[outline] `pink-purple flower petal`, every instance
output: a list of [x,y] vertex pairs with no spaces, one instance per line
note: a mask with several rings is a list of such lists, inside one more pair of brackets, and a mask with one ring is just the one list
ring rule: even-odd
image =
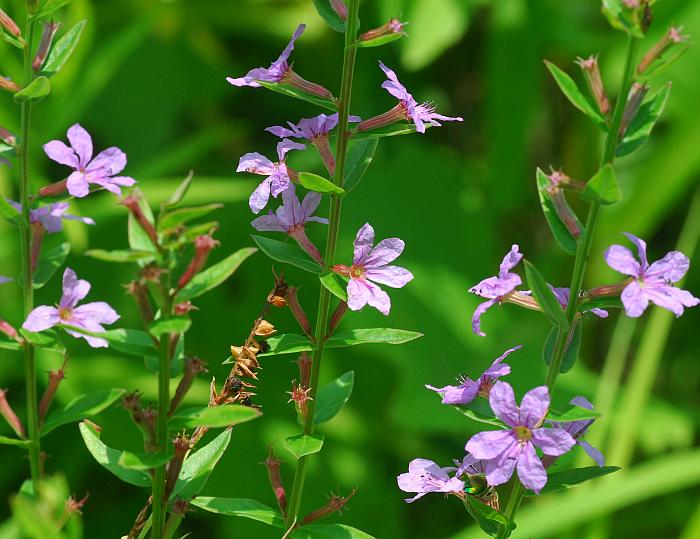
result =
[[[490,391],[489,400],[490,405],[495,415],[503,422],[512,427],[520,425],[520,417],[516,403],[513,389],[511,385],[503,382],[497,382]],[[479,458],[489,458],[480,456],[475,454]]]
[[527,392],[524,396],[521,402],[519,418],[519,424],[532,429],[542,424],[549,408],[550,400],[549,392],[547,386],[539,386]]
[[532,443],[543,451],[544,454],[552,456],[559,456],[569,451],[576,443],[575,439],[565,430],[561,428],[537,428],[532,431]]
[[547,474],[545,469],[532,444],[526,444],[519,456],[517,464],[518,477],[523,486],[530,489],[536,493],[540,492],[547,482]]

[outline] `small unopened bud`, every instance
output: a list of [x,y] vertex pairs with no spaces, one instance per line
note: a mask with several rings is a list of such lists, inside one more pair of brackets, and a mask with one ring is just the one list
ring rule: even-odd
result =
[[147,218],[141,209],[140,202],[141,197],[136,194],[130,194],[120,201],[131,213],[140,226],[146,233],[154,246],[158,247],[159,245],[158,235],[152,223]]
[[210,235],[203,235],[197,237],[195,241],[195,254],[190,264],[178,282],[178,289],[183,288],[205,265],[209,256],[210,251],[214,248],[219,245],[218,241],[213,239]]
[[62,529],[68,522],[71,516],[75,514],[79,514],[82,515],[82,510],[89,497],[89,492],[82,500],[77,500],[71,496],[66,501],[64,505],[64,511],[56,523],[57,529]]
[[4,128],[0,127],[0,139],[6,144],[14,148],[17,148],[17,143],[16,136],[8,130]]
[[155,424],[156,415],[154,410],[149,408],[143,410],[140,400],[140,396],[138,392],[133,392],[122,397],[122,405],[130,414],[134,422],[143,433],[146,448],[150,450],[155,448],[156,433]]
[[302,352],[296,362],[299,368],[301,387],[310,387],[311,372],[312,362],[312,357],[306,352]]
[[154,319],[154,314],[148,294],[147,286],[140,280],[135,280],[126,285],[127,293],[133,297],[135,301],[143,323],[146,327],[149,326]]
[[636,115],[646,95],[650,89],[649,85],[637,83],[634,83],[630,90],[623,114],[623,117],[620,125],[619,136],[623,136],[632,121]]
[[4,77],[0,75],[0,89],[15,93],[22,89],[21,87],[8,78]]
[[254,334],[257,336],[268,337],[276,333],[276,329],[272,324],[267,321],[263,319],[256,324]]
[[399,34],[402,35],[406,35],[403,29],[407,23],[404,23],[395,18],[391,18],[388,22],[381,26],[363,33],[358,37],[358,41],[363,42],[369,41],[380,38]]
[[174,313],[179,316],[183,316],[194,310],[199,310],[198,307],[194,306],[191,301],[187,301],[174,305]]
[[297,288],[293,287],[289,287],[286,294],[286,300],[293,315],[306,335],[311,336],[311,326],[307,316],[300,304],[297,297]]
[[325,517],[333,513],[342,511],[342,510],[348,502],[356,493],[358,489],[353,489],[350,494],[344,497],[335,494],[331,494],[329,501],[326,505],[309,514],[302,520],[301,524],[304,525],[308,524]]
[[338,306],[332,314],[329,324],[329,335],[332,335],[338,327],[348,309],[347,303],[345,301],[341,301]]
[[399,103],[391,109],[386,112],[363,121],[358,124],[357,131],[367,131],[387,126],[398,122],[405,121],[407,113],[405,106],[403,104]]
[[571,178],[561,170],[557,170],[551,169],[550,173],[547,177],[551,184],[548,189],[548,192],[552,192],[559,188],[567,188],[576,191],[582,191],[585,187],[585,183]]
[[192,446],[191,441],[186,435],[180,435],[173,440],[174,454],[167,467],[166,482],[164,495],[164,499],[167,500],[172,492],[180,473],[185,458]]
[[16,329],[8,322],[0,319],[0,331],[6,335],[11,339],[21,343],[23,342],[18,333]]
[[296,380],[292,380],[292,391],[287,392],[291,397],[288,401],[288,403],[294,402],[298,413],[304,422],[305,423],[308,418],[308,401],[313,400],[313,398],[309,396],[310,388],[306,388],[300,385],[297,385]]
[[664,35],[644,56],[638,65],[636,73],[641,74],[648,69],[650,65],[661,58],[673,46],[687,41],[688,37],[681,34],[683,27],[681,26],[676,27],[672,26]]
[[287,84],[296,88],[305,93],[323,98],[329,99],[333,97],[331,92],[321,85],[309,81],[300,76],[291,67],[287,69],[280,82]]
[[68,362],[68,355],[65,356],[64,362],[61,368],[55,371],[49,371],[49,381],[40,402],[39,409],[39,417],[40,423],[42,425],[58,388],[60,384],[65,377],[65,369]]
[[19,438],[24,439],[26,435],[24,427],[21,421],[12,408],[7,399],[6,395],[7,391],[1,388],[0,393],[0,413],[17,435]]
[[283,516],[286,516],[287,500],[284,486],[281,477],[280,467],[281,461],[279,458],[275,457],[270,446],[268,457],[267,457],[264,463],[267,469],[270,484],[277,501],[278,505]]
[[342,20],[346,22],[348,15],[348,10],[344,0],[330,0],[331,7]]
[[569,232],[574,238],[578,238],[581,234],[582,230],[578,219],[572,208],[569,205],[562,189],[555,189],[550,192],[551,198],[557,214],[560,219],[564,224]]
[[191,387],[197,375],[203,372],[207,372],[206,365],[204,361],[194,356],[188,356],[185,361],[184,373],[178,385],[171,401],[171,405],[169,410],[168,415],[172,415],[177,408],[182,402],[187,393]]
[[578,58],[576,62],[582,70],[589,89],[594,98],[600,112],[605,116],[609,115],[610,109],[610,105],[604,89],[604,86],[600,72],[597,57],[592,55],[588,59]]
[[141,274],[144,280],[148,282],[156,285],[161,283],[161,275],[167,271],[165,269],[161,268],[154,263],[153,263],[146,266],[141,270]]
[[15,37],[19,37],[21,33],[19,26],[17,24],[4,10],[0,9],[0,26],[7,32]]
[[332,177],[335,171],[335,159],[329,141],[328,133],[324,133],[314,137],[311,141],[312,145],[317,149],[324,165]]
[[39,195],[42,197],[53,197],[63,195],[67,190],[67,178],[44,187],[39,190]]
[[43,26],[41,40],[34,59],[32,63],[32,69],[36,72],[40,71],[49,53],[53,39],[61,23],[56,23],[52,22],[45,22]]

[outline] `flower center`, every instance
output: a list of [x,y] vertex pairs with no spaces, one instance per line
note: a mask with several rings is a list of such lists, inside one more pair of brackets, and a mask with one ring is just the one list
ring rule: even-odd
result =
[[532,434],[530,429],[526,427],[522,426],[515,426],[514,429],[518,441],[522,444],[529,442],[532,438]]
[[72,310],[70,309],[63,308],[59,308],[58,312],[59,316],[59,318],[63,321],[67,321],[71,318]]
[[361,266],[357,266],[353,265],[350,269],[350,277],[355,279],[359,279],[364,277],[365,269]]

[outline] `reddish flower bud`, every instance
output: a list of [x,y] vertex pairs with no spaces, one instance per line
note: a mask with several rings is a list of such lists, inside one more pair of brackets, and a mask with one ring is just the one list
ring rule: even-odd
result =
[[283,516],[286,516],[287,500],[284,486],[281,477],[280,466],[281,460],[273,455],[272,447],[270,447],[268,456],[264,462],[267,469],[270,484],[277,501],[278,505]]
[[6,394],[7,390],[1,389],[0,392],[0,413],[20,439],[25,439],[25,429],[21,421],[12,408],[7,399]]
[[289,67],[280,82],[291,85],[305,93],[323,98],[329,99],[333,97],[331,92],[321,85],[308,81],[299,75]]
[[183,288],[206,264],[210,251],[214,248],[219,245],[218,241],[213,239],[210,235],[203,235],[197,237],[195,241],[195,254],[190,264],[178,282],[178,289]]
[[589,290],[585,296],[588,299],[606,297],[614,297],[619,296],[622,292],[634,279],[631,278],[616,284],[600,286]]
[[298,413],[305,423],[308,417],[308,401],[313,400],[313,398],[309,396],[310,388],[297,385],[296,380],[292,380],[292,391],[287,392],[291,397],[288,401],[288,403],[294,402]]
[[610,109],[609,101],[606,95],[598,64],[597,56],[590,56],[588,59],[578,58],[576,62],[581,68],[584,74],[585,79],[589,89],[594,98],[600,112],[605,116],[609,115]]
[[300,378],[302,387],[310,387],[311,372],[312,362],[312,357],[306,352],[302,352],[296,362],[299,368]]
[[61,23],[56,23],[52,22],[45,22],[43,26],[41,40],[34,59],[32,63],[32,69],[36,72],[40,71],[49,53],[53,39]]
[[11,324],[6,321],[0,319],[0,331],[6,335],[10,338],[20,343],[24,342],[19,335],[17,331]]
[[180,404],[191,387],[197,375],[203,372],[207,372],[206,365],[204,361],[194,356],[188,356],[185,361],[184,373],[178,385],[171,401],[171,405],[169,410],[168,415],[172,415]]
[[67,190],[67,178],[44,187],[39,190],[39,196],[44,197],[53,197],[63,195]]
[[140,226],[146,233],[154,246],[159,247],[158,235],[152,223],[147,219],[140,206],[140,201],[141,197],[137,194],[130,194],[120,201],[129,210]]
[[335,331],[339,325],[342,320],[348,309],[347,303],[345,301],[341,301],[338,306],[332,314],[329,324],[329,334],[332,335]]
[[183,316],[194,310],[199,310],[198,307],[194,306],[191,301],[187,301],[174,305],[174,313],[179,316]]
[[0,89],[15,93],[22,89],[21,87],[8,78],[4,77],[0,75]]
[[185,457],[192,447],[191,440],[185,435],[180,435],[173,440],[172,442],[174,446],[174,456],[170,461],[167,468],[165,491],[164,492],[164,499],[167,500],[172,492],[180,473]]
[[325,517],[335,512],[341,511],[348,502],[356,493],[358,489],[353,489],[348,496],[344,497],[333,494],[330,495],[329,501],[326,505],[309,514],[302,520],[301,524],[305,525]]
[[683,28],[680,26],[676,27],[672,26],[656,44],[647,52],[638,65],[636,73],[641,74],[648,69],[651,64],[658,60],[671,48],[675,45],[687,41],[688,37],[681,34]]
[[636,115],[646,95],[650,89],[650,86],[645,84],[634,83],[631,88],[628,96],[620,126],[619,135],[621,137],[623,136],[633,119]]
[[343,0],[330,0],[331,7],[342,20],[346,22],[348,15],[348,10],[346,5]]
[[363,33],[358,37],[358,41],[370,41],[379,38],[399,34],[406,35],[403,29],[407,23],[404,23],[395,18],[391,18],[388,22],[381,26]]
[[8,130],[4,128],[0,127],[0,140],[16,149],[17,143],[16,136]]
[[399,122],[403,121],[407,119],[407,112],[405,107],[401,102],[386,112],[363,121],[358,124],[357,131],[366,131],[383,127]]
[[311,336],[311,326],[307,316],[300,304],[297,297],[297,289],[294,287],[289,287],[286,294],[286,300],[293,315],[306,335]]
[[126,285],[127,293],[133,297],[135,301],[144,326],[149,326],[154,319],[154,314],[148,294],[147,286],[141,280],[135,280]]
[[45,418],[58,388],[60,384],[65,377],[65,369],[68,362],[68,355],[66,355],[62,367],[56,371],[49,371],[49,379],[48,384],[41,399],[39,407],[39,416],[40,424],[43,424]]
[[141,270],[141,274],[144,280],[157,285],[161,283],[161,275],[167,271],[159,267],[153,263],[146,266]]
[[7,32],[15,37],[19,37],[21,33],[19,26],[16,23],[4,10],[0,9],[0,26]]

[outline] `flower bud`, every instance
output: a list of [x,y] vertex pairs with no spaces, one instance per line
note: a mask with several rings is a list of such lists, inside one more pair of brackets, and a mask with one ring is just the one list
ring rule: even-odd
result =
[[23,342],[17,331],[11,324],[6,321],[0,319],[0,331],[6,335],[11,339],[21,343]]
[[21,421],[12,408],[7,399],[6,394],[6,390],[2,389],[0,392],[0,413],[19,438],[25,439],[25,429]]
[[649,85],[637,83],[633,83],[628,96],[620,126],[619,135],[622,138],[633,119],[636,115],[647,93],[650,89]]
[[49,379],[48,384],[41,399],[39,407],[39,419],[40,423],[42,425],[58,388],[60,384],[65,377],[65,370],[68,360],[68,355],[66,355],[62,367],[56,371],[49,371]]
[[197,237],[195,241],[195,254],[190,264],[178,282],[178,289],[183,288],[206,264],[210,251],[214,248],[219,245],[218,241],[213,239],[210,235],[203,235]]
[[179,435],[172,442],[174,446],[174,456],[170,461],[167,468],[166,481],[164,493],[164,500],[167,500],[172,492],[181,471],[185,457],[192,447],[190,439],[185,435]]
[[341,511],[348,502],[356,493],[358,489],[353,489],[348,496],[344,497],[333,494],[330,495],[329,501],[326,505],[309,514],[302,520],[301,524],[305,525],[325,517],[335,512]]
[[576,62],[582,70],[589,89],[597,105],[600,112],[605,116],[609,115],[610,109],[610,105],[607,97],[605,93],[604,87],[599,68],[597,57],[593,55],[586,59],[578,58]]
[[15,135],[6,129],[0,127],[0,139],[6,144],[14,148],[18,147],[17,146],[17,141]]
[[299,368],[301,384],[304,387],[309,387],[310,385],[311,374],[312,360],[311,356],[306,352],[302,352],[296,362]]
[[8,33],[16,37],[19,37],[21,33],[19,26],[16,23],[4,10],[0,9],[0,26]]
[[206,365],[204,361],[194,356],[188,356],[185,360],[184,374],[180,381],[172,398],[168,415],[172,415],[174,412],[182,402],[187,393],[190,389],[197,375],[203,372],[207,372]]
[[292,380],[292,391],[287,392],[291,397],[288,401],[288,403],[294,402],[297,412],[301,416],[304,425],[308,419],[308,401],[314,399],[309,396],[310,388],[297,385],[296,380]]
[[287,69],[280,82],[294,87],[305,93],[323,98],[329,99],[333,98],[332,93],[324,87],[318,84],[309,81],[298,75],[291,67]]
[[311,326],[307,316],[300,304],[297,297],[297,288],[293,287],[289,287],[285,297],[291,311],[294,317],[306,335],[311,336]]
[[269,481],[281,512],[283,516],[286,516],[287,500],[284,486],[281,477],[280,468],[281,460],[273,455],[272,447],[270,447],[268,456],[264,462],[267,469]]
[[39,190],[39,196],[44,197],[53,197],[63,195],[67,190],[67,178],[44,187]]
[[49,22],[45,22],[43,26],[41,40],[34,59],[32,63],[32,67],[33,71],[38,72],[40,71],[49,53],[53,39],[61,23],[55,23],[51,21]]
[[198,307],[194,306],[190,300],[174,305],[174,313],[178,316],[185,316],[190,312],[194,310],[199,310]]
[[342,20],[346,22],[348,15],[348,10],[344,0],[330,0],[331,7]]
[[406,120],[406,108],[401,102],[386,112],[381,114],[360,122],[356,128],[358,132],[373,130]]
[[159,245],[158,236],[156,231],[152,224],[145,215],[142,210],[140,204],[141,197],[137,194],[130,194],[120,201],[131,213],[139,225],[146,233],[154,246],[158,247]]
[[135,301],[144,326],[148,327],[154,319],[154,315],[150,300],[148,296],[148,290],[146,285],[140,280],[135,280],[126,285],[127,293],[133,297]]
[[647,52],[638,65],[637,69],[637,73],[641,75],[643,73],[648,69],[650,65],[656,61],[660,60],[664,53],[666,52],[675,45],[685,42],[688,38],[681,34],[683,27],[681,26],[676,27],[672,26],[656,44]]
[[401,22],[396,18],[392,18],[388,22],[381,26],[363,33],[358,37],[358,41],[365,42],[388,36],[396,35],[397,34],[406,35],[403,29],[406,24]]
[[0,89],[15,93],[22,89],[21,87],[8,78],[4,77],[0,75]]

